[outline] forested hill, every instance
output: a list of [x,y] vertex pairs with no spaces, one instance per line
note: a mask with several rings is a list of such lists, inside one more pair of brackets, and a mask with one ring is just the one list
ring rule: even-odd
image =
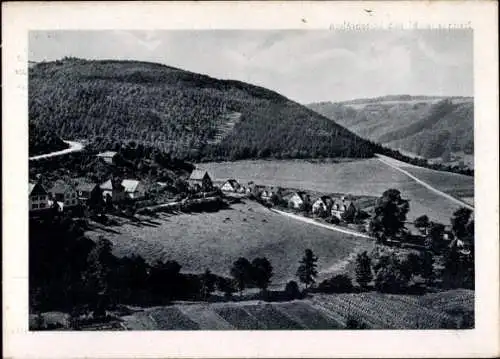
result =
[[394,149],[404,150],[428,158],[442,157],[444,162],[449,162],[450,154],[472,155],[474,146],[474,110],[473,97],[434,97],[401,95],[399,96],[388,96],[371,99],[362,99],[338,103],[326,102],[311,104],[308,107],[331,119],[362,137]]
[[222,80],[158,64],[133,61],[94,61],[71,58],[66,58],[60,61],[39,63],[29,68],[29,118],[43,128],[52,129],[63,139],[77,139],[84,138],[98,142],[104,147],[112,147],[114,143],[132,140],[157,147],[170,153],[172,157],[200,161],[212,159],[231,159],[276,157],[281,158],[322,157],[372,157],[375,146],[321,115],[272,91],[242,82]]
[[40,126],[30,120],[29,127],[29,156],[34,156],[51,152],[58,151],[65,149],[70,146],[60,138],[54,134],[54,132],[44,126]]

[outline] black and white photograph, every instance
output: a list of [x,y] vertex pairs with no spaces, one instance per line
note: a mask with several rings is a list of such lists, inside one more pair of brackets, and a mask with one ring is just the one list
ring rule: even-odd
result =
[[[486,241],[493,252],[498,249],[498,218],[481,228],[498,198],[481,208],[478,185],[498,181],[498,164],[488,181],[482,162],[495,156],[481,137],[494,115],[478,104],[478,97],[485,98],[485,89],[478,86],[478,37],[471,19],[433,27],[410,23],[375,26],[338,20],[325,27],[307,27],[312,18],[303,14],[294,28],[235,28],[223,26],[136,29],[111,25],[81,28],[43,25],[28,27],[22,68],[14,73],[26,79],[17,89],[25,92],[25,143],[27,158],[17,157],[27,176],[15,180],[24,193],[3,205],[21,208],[25,225],[16,238],[28,238],[21,258],[27,269],[22,282],[27,294],[26,303],[25,329],[30,335],[79,333],[180,335],[184,333],[306,333],[310,339],[317,333],[380,334],[391,331],[431,335],[452,334],[458,338],[486,326],[484,292],[488,274],[497,270],[482,261]],[[358,9],[367,23],[384,13],[367,5]]]
[[29,200],[30,330],[131,330],[474,329],[474,160],[473,41],[471,29],[444,30],[304,31],[201,30],[197,31],[33,31],[29,33]]

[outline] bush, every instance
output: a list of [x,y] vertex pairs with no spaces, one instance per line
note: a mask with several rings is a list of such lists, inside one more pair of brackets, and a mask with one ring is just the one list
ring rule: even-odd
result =
[[317,291],[324,293],[346,293],[353,292],[354,288],[351,278],[345,274],[340,274],[334,276],[329,279],[322,281],[318,286]]
[[340,220],[338,217],[334,216],[332,216],[329,221],[330,223],[335,225],[339,225],[341,221]]

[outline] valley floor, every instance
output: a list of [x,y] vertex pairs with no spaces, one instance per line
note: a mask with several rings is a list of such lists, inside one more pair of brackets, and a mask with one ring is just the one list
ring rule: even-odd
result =
[[183,272],[201,273],[207,268],[216,274],[228,275],[232,263],[240,257],[251,259],[258,257],[267,257],[273,266],[273,274],[271,287],[282,289],[288,280],[296,280],[295,273],[305,249],[310,248],[319,258],[318,267],[320,280],[332,275],[337,265],[359,251],[372,249],[374,245],[373,240],[350,234],[337,232],[311,224],[307,224],[271,211],[256,202],[247,200],[243,203],[231,205],[231,209],[191,214],[182,213],[171,215],[160,213],[158,218],[139,223],[130,222],[119,226],[114,226],[91,230],[86,234],[95,240],[99,235],[103,235],[113,242],[114,253],[119,256],[138,254],[152,263],[156,260],[176,260],[182,267]]

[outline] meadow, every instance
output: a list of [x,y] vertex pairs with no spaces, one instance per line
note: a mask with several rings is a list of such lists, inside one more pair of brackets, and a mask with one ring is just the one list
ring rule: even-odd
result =
[[130,330],[197,330],[228,330],[232,329],[249,330],[259,329],[263,330],[286,329],[345,329],[347,318],[352,317],[363,322],[370,329],[436,329],[445,327],[451,329],[464,325],[461,321],[463,312],[472,315],[474,308],[474,292],[469,290],[454,290],[445,292],[420,296],[383,294],[377,293],[316,295],[309,298],[283,303],[267,303],[256,301],[229,303],[177,304],[173,306],[151,308],[123,317],[123,326]]
[[[233,177],[243,184],[251,181],[264,185],[307,189],[321,192],[348,193],[356,195],[370,195],[379,197],[386,189],[395,188],[401,191],[403,197],[410,200],[410,211],[407,219],[412,220],[421,215],[426,214],[433,220],[447,224],[454,211],[459,208],[457,204],[436,194],[413,180],[406,175],[374,158],[360,160],[344,161],[337,163],[317,163],[301,160],[274,161],[261,160],[230,162],[216,162],[199,164],[198,167],[208,170],[211,176],[217,180],[224,180]],[[458,189],[462,192],[473,193],[474,185],[472,177],[462,176],[444,172],[427,170],[416,167],[405,167],[404,170],[415,171],[415,176],[423,176],[439,189],[451,194]]]
[[255,202],[247,201],[247,203],[235,204],[228,209],[217,212],[192,213],[192,214],[181,213],[173,215],[161,214],[159,218],[140,224],[132,222],[117,226],[87,232],[88,236],[95,239],[102,234],[114,243],[113,252],[119,256],[139,254],[152,263],[156,260],[176,260],[182,267],[182,271],[200,273],[209,268],[212,272],[223,275],[228,275],[232,263],[242,256],[250,260],[263,256],[269,259],[274,269],[271,287],[282,289],[288,280],[294,279],[298,264],[306,249],[310,248],[319,257],[318,268],[320,272],[319,279],[323,279],[342,269],[338,264],[356,252],[365,249],[370,250],[374,245],[371,240],[352,236],[296,221],[273,212]]

